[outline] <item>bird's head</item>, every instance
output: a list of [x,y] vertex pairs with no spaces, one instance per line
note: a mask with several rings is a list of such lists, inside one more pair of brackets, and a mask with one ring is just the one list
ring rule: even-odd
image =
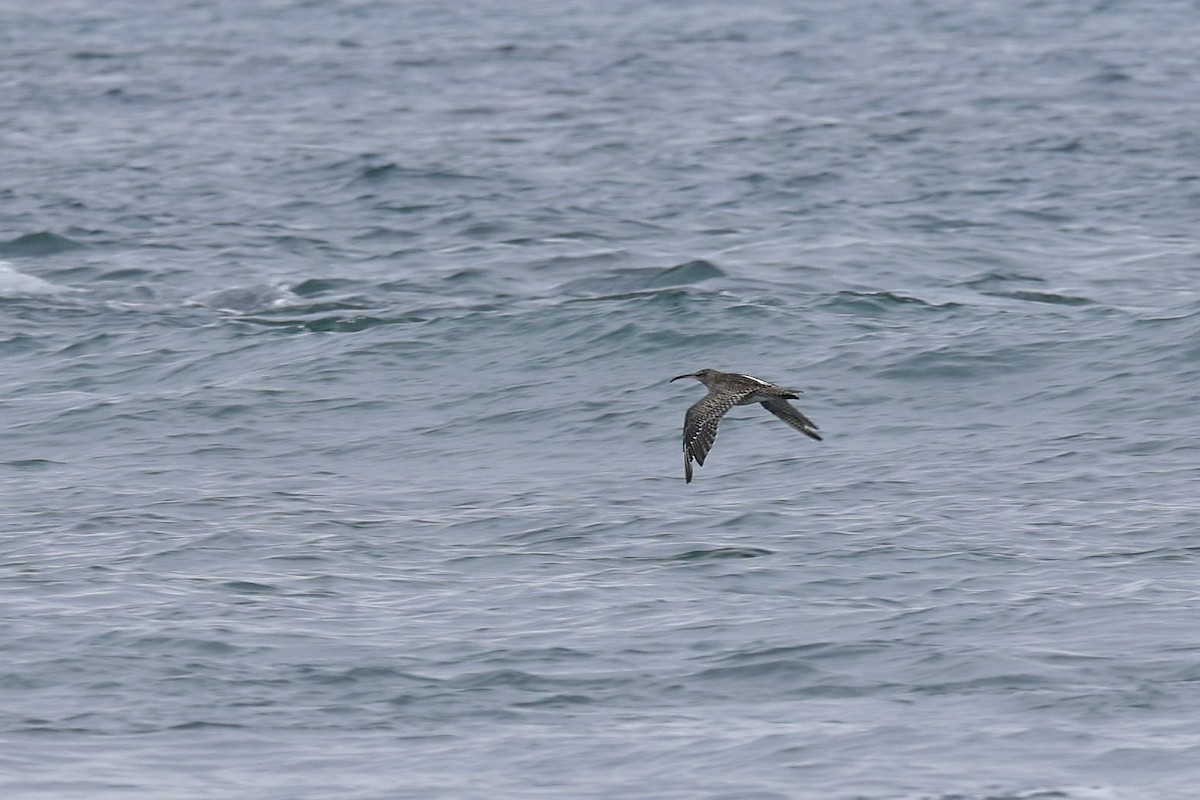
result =
[[694,378],[707,386],[711,377],[715,374],[715,370],[705,368],[693,373],[684,374],[671,379],[671,382],[684,378]]

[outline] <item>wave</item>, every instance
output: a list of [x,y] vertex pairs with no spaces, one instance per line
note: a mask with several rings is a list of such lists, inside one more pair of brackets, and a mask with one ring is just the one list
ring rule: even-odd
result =
[[0,298],[8,298],[55,294],[65,290],[62,287],[39,278],[19,271],[6,262],[0,261]]

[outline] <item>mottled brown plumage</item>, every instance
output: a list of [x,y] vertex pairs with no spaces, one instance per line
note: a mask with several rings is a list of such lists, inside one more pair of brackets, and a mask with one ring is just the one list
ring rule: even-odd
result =
[[709,389],[708,394],[689,408],[685,415],[683,435],[683,451],[686,482],[690,483],[693,476],[692,461],[702,466],[714,443],[721,418],[735,405],[746,405],[757,402],[788,425],[818,441],[822,439],[815,424],[787,401],[798,398],[799,391],[786,388],[745,375],[703,369],[697,372],[678,376],[671,381],[689,377],[697,379]]

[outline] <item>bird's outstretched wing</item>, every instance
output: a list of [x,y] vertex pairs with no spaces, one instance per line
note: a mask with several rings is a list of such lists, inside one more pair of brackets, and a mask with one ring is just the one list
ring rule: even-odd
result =
[[711,391],[688,409],[685,415],[683,437],[683,451],[686,482],[691,482],[693,473],[692,464],[694,459],[701,467],[715,440],[719,423],[724,414],[751,392],[748,390],[743,392],[733,391]]
[[816,440],[821,441],[822,439],[815,424],[785,399],[776,398],[761,402],[762,406],[777,417],[795,429]]

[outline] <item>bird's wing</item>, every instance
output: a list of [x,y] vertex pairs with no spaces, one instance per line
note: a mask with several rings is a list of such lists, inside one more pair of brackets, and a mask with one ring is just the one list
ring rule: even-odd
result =
[[742,399],[748,395],[750,391],[711,391],[688,409],[685,416],[683,438],[686,472],[690,473],[690,460],[694,459],[698,464],[702,465],[716,438],[718,425],[724,414]]
[[785,399],[775,398],[761,402],[762,406],[787,424],[808,436],[819,441],[823,440],[815,424]]

